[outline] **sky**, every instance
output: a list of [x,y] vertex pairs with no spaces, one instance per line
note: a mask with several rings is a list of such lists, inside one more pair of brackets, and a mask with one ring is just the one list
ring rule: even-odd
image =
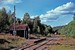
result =
[[0,0],[0,10],[3,6],[4,7],[9,11],[10,9],[13,13],[13,8],[15,4],[16,8],[16,17],[22,19],[25,13],[29,13],[31,18],[33,18],[39,16],[40,16],[41,22],[41,23],[45,24],[50,25],[53,27],[58,26],[66,25],[73,20],[73,15],[75,12],[75,0]]

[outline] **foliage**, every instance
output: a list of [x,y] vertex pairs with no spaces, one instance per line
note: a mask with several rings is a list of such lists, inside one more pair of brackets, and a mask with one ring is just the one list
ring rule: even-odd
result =
[[66,26],[67,25],[62,25],[64,26],[59,26],[53,27],[54,32],[55,30],[59,30]]
[[33,31],[33,20],[31,20],[30,15],[27,13],[25,13],[23,18],[22,21],[23,24],[28,24],[28,25],[30,29],[30,33],[34,32]]
[[[18,24],[22,23],[23,24],[27,24],[29,26],[31,35],[33,33],[37,34],[35,33],[39,34],[38,33],[43,35],[47,35],[47,34],[52,32],[53,31],[52,27],[44,24],[41,24],[41,21],[39,16],[35,17],[36,18],[31,19],[29,14],[27,13],[25,13],[23,19],[22,20],[18,18],[15,18],[16,22],[16,24]],[[13,24],[14,20],[14,14],[15,16],[14,11],[12,14],[10,10],[8,13],[7,13],[5,8],[4,7],[1,11],[0,9],[0,31],[1,31],[8,28],[9,30],[9,26]]]
[[26,40],[25,38],[22,38],[18,36],[15,36],[15,37],[9,34],[5,34],[7,35],[0,35],[0,39],[3,39],[9,42],[11,43],[9,43],[5,42],[4,44],[0,44],[0,50],[3,50],[6,49],[4,50],[8,49],[9,50],[9,49],[14,47],[18,47],[24,44]]
[[4,8],[3,7],[1,11],[0,9],[0,31],[3,31],[4,29],[8,29],[9,21],[8,14],[6,13],[6,9]]
[[39,16],[35,17],[36,18],[31,19],[29,14],[27,13],[25,13],[23,19],[22,23],[24,24],[28,24],[28,25],[30,29],[30,33],[40,34],[44,35],[48,35],[47,34],[52,32],[52,27],[44,24],[41,24],[41,21]]
[[40,32],[40,25],[41,25],[39,16],[38,16],[34,18],[33,23],[33,32],[37,33]]
[[16,24],[20,24],[22,22],[19,17],[18,19],[17,17],[16,22]]
[[15,14],[11,13],[8,13],[9,21],[10,25],[13,24],[14,20],[13,15]]
[[26,14],[25,12],[22,23],[25,24],[29,24],[30,20],[30,16],[27,12]]
[[74,20],[70,22],[67,26],[63,27],[60,31],[61,34],[64,34],[68,36],[75,37],[75,20]]

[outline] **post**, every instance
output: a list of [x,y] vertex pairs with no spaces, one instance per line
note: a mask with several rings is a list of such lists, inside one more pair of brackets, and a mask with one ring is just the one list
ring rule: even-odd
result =
[[26,39],[28,39],[28,27],[26,27],[26,34],[25,32],[26,36]]
[[24,31],[24,39],[25,37],[25,29]]
[[16,22],[15,11],[15,4],[14,6],[14,28],[13,35],[16,35],[15,23]]

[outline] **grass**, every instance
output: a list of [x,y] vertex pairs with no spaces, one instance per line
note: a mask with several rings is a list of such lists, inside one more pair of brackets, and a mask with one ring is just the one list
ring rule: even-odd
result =
[[0,44],[0,50],[3,49],[8,49],[16,47],[18,47],[24,44],[26,40],[25,38],[22,38],[18,36],[13,36],[9,34],[5,35],[0,35],[0,39],[3,39],[9,42],[11,43],[9,43],[5,42],[4,44]]
[[51,46],[51,49],[49,50],[75,50],[75,46],[63,45],[55,45]]
[[[53,44],[54,45],[49,46],[50,50],[75,50],[75,39],[71,37],[61,36],[61,34],[59,38],[61,38],[57,41],[53,41],[57,43],[57,45]],[[59,43],[59,44],[58,45],[58,43]]]

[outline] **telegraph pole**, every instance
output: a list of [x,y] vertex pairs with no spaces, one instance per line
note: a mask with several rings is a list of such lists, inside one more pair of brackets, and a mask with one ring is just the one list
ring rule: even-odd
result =
[[15,37],[16,33],[15,25],[16,23],[16,19],[15,14],[16,16],[15,12],[16,8],[15,10],[15,4],[14,7],[14,16],[13,14],[14,20],[14,27],[13,34]]

